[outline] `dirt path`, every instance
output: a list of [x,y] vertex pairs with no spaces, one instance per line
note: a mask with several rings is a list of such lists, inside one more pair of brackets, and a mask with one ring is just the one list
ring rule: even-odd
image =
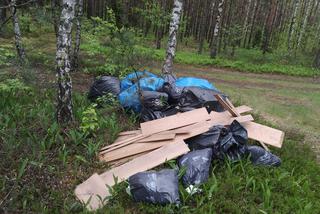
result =
[[[280,127],[286,131],[287,136],[301,134],[305,136],[303,142],[311,143],[320,155],[320,83],[319,79],[296,77],[282,75],[264,74],[259,74],[240,72],[230,70],[211,67],[202,67],[186,65],[178,65],[176,64],[174,68],[178,76],[193,76],[207,79],[215,85],[219,89],[231,97],[232,102],[249,105],[254,108],[254,112],[260,115],[272,125],[276,127]],[[160,66],[158,64],[151,67],[156,70],[159,70]]]

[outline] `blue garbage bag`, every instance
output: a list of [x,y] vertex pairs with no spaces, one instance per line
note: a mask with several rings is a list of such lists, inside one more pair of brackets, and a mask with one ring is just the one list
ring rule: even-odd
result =
[[120,84],[121,92],[129,88],[135,84],[138,80],[138,78],[141,79],[147,77],[155,77],[157,78],[158,76],[145,70],[143,71],[139,71],[128,74],[125,78],[121,80]]
[[139,80],[139,84],[138,86],[138,82],[133,85],[127,89],[121,92],[118,97],[120,103],[124,108],[131,109],[136,112],[140,112],[142,107],[141,104],[139,97],[139,86],[141,91],[156,91],[161,89],[165,81],[161,78],[155,77],[147,77]]
[[211,83],[207,80],[199,78],[189,77],[181,77],[176,80],[175,85],[178,87],[198,87],[204,89],[211,89],[217,91],[219,90]]

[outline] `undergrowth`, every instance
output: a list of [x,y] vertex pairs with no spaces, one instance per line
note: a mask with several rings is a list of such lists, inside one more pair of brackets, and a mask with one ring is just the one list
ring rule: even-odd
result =
[[[58,213],[81,212],[86,212],[83,207],[76,199],[73,193],[75,187],[95,172],[101,173],[109,167],[97,161],[97,153],[101,146],[112,142],[120,131],[133,129],[137,122],[136,117],[127,115],[116,102],[105,98],[101,102],[108,100],[109,104],[101,105],[97,108],[89,103],[83,94],[74,93],[74,105],[75,121],[71,128],[60,128],[55,121],[54,91],[47,89],[38,90],[34,85],[26,85],[18,79],[1,81],[0,88],[0,139],[1,143],[0,170],[1,175],[0,182],[1,210],[9,213],[18,212]],[[299,144],[300,137],[285,140],[283,149],[272,150],[282,158],[282,164],[279,168],[255,167],[247,160],[234,164],[213,162],[210,179],[200,187],[204,192],[191,196],[180,186],[181,205],[177,206],[171,205],[163,206],[140,203],[135,203],[131,197],[125,192],[126,182],[120,184],[115,187],[113,197],[105,208],[98,212],[125,213],[129,211],[135,213],[281,213],[313,213],[320,208],[320,197],[319,193],[320,183],[320,168],[317,164],[312,150],[308,146]],[[94,120],[88,120],[88,115],[94,115]],[[164,167],[170,167],[169,163]]]

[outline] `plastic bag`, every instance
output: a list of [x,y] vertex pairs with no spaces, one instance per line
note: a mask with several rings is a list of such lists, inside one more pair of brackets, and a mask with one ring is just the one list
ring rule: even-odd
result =
[[186,167],[186,173],[183,175],[182,180],[184,185],[186,186],[193,185],[197,185],[203,183],[208,179],[209,175],[209,171],[211,163],[212,153],[212,149],[208,148],[206,149],[193,151],[188,153],[188,154],[183,155],[178,161],[179,167]]
[[225,97],[221,92],[210,89],[204,89],[197,87],[188,87],[184,88],[179,99],[179,106],[182,111],[188,111],[192,110],[196,108],[200,108],[204,106],[208,103],[210,102],[210,110],[213,110],[219,112],[224,111],[223,107],[220,104],[214,96],[215,94],[219,94]]
[[218,141],[213,147],[213,157],[218,159],[223,160],[227,157],[228,158],[232,161],[237,161],[243,158],[247,153],[247,143],[248,137],[246,129],[237,121],[235,119],[230,126],[231,127],[227,128],[221,129],[220,136]]
[[182,93],[183,89],[175,86],[175,84],[172,84],[165,82],[162,87],[161,91],[167,94],[168,94],[169,98],[168,100],[170,104],[176,104],[178,103]]
[[224,130],[224,126],[220,125],[216,126],[214,126],[209,129],[210,130],[200,135],[190,138],[184,141],[190,146],[188,147],[192,150],[196,150],[208,148],[212,148],[218,141],[220,137],[221,131],[223,128]]
[[275,155],[258,146],[248,146],[247,150],[249,155],[250,155],[250,159],[254,165],[273,166],[280,166],[281,164],[281,159]]
[[143,107],[141,111],[140,118],[142,122],[145,122],[153,120],[162,118],[173,115],[177,114],[180,111],[177,108],[169,106],[169,107],[160,111],[157,111],[153,110],[150,108]]
[[177,170],[169,169],[164,169],[156,173],[155,171],[143,172],[138,173],[132,176],[128,179],[131,194],[136,202],[145,202],[157,204],[166,204],[170,203],[179,204],[180,202],[178,183],[178,177]]
[[101,76],[100,78],[96,79],[95,80],[91,86],[88,95],[88,99],[92,101],[95,101],[97,98],[109,93],[114,94],[112,95],[117,96],[120,92],[120,82],[118,78],[110,76]]
[[140,79],[139,81],[129,88],[121,92],[118,97],[119,100],[121,105],[125,108],[131,109],[136,112],[140,112],[142,106],[141,106],[139,90],[140,88],[141,92],[143,91],[156,91],[162,88],[164,81],[162,78],[151,77],[147,77],[147,78]]
[[134,84],[138,82],[138,79],[142,79],[148,77],[153,77],[158,78],[158,76],[145,70],[143,71],[141,71],[133,72],[129,74],[124,78],[121,81],[121,92],[129,88],[134,85]]
[[176,80],[175,85],[178,87],[198,87],[204,89],[211,89],[217,91],[219,90],[212,84],[208,81],[209,80],[199,78],[191,77],[181,77]]
[[159,111],[167,107],[168,101],[168,95],[165,93],[163,93],[155,91],[143,91],[141,92],[142,98],[142,102],[144,107],[149,108],[156,111]]

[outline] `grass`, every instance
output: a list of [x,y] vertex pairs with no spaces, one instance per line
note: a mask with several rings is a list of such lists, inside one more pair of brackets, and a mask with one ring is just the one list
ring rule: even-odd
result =
[[[115,102],[98,109],[93,108],[94,114],[84,92],[74,90],[74,109],[75,121],[70,128],[58,126],[55,121],[55,91],[48,83],[48,76],[53,75],[54,61],[54,39],[50,33],[49,42],[40,38],[25,38],[31,67],[25,70],[14,65],[12,55],[9,50],[0,66],[0,172],[0,207],[0,212],[14,213],[19,212],[32,213],[86,213],[83,207],[76,199],[73,193],[76,186],[95,172],[103,172],[109,167],[99,162],[96,157],[98,149],[105,144],[111,143],[119,131],[133,129],[137,124],[136,117],[127,115]],[[288,132],[282,150],[274,149],[273,152],[281,157],[283,164],[280,168],[254,167],[246,160],[236,164],[213,162],[210,179],[202,187],[203,193],[190,197],[180,185],[181,206],[177,207],[172,205],[163,206],[140,203],[135,203],[125,191],[126,186],[125,182],[115,187],[114,195],[109,204],[98,212],[103,213],[242,213],[313,213],[320,208],[320,197],[319,193],[320,181],[320,166],[317,164],[315,154],[309,145],[300,143],[305,137],[299,134]],[[264,89],[250,90],[244,87],[235,89],[235,85],[217,83],[218,87],[233,97],[272,115],[285,117],[292,111],[288,106],[291,102],[280,104],[283,108],[273,107],[274,101],[266,99]],[[306,125],[314,130],[318,130],[316,125],[310,123],[309,119],[316,123],[318,112],[315,108],[319,103],[318,93],[309,93],[296,89],[290,92],[292,88],[288,80],[279,80],[279,85],[284,88],[278,91],[281,96],[311,99],[313,103],[309,103],[308,116],[304,119],[305,114],[298,104],[294,106],[294,114],[298,115],[296,120],[287,117],[288,122]],[[103,58],[98,58],[105,50],[105,46],[95,54],[87,41],[83,46],[83,56],[89,56],[84,62],[89,72],[97,65],[103,65]],[[249,81],[248,85],[267,82],[257,77],[251,79],[245,76],[231,74],[205,73],[208,78],[219,78],[231,81]],[[206,61],[212,63],[208,57],[182,51],[177,56],[177,62],[200,65]],[[309,83],[305,83],[300,87],[317,90],[319,86]],[[21,80],[29,70],[33,72],[27,84]],[[90,127],[94,123],[94,129],[87,133],[79,127]],[[164,51],[155,51],[156,58],[160,59]],[[87,115],[96,117],[97,121],[84,119]],[[45,87],[38,83],[39,80],[46,82]],[[266,125],[265,119],[257,120]],[[284,128],[280,122],[276,127]],[[161,167],[170,167],[169,163]],[[76,77],[73,84],[77,84]],[[9,81],[6,79],[20,79]],[[77,77],[83,74],[77,73]],[[191,70],[190,75],[195,73]],[[41,79],[43,74],[45,79]]]
[[[188,51],[178,50],[175,58],[175,62],[183,64],[192,65],[197,65],[214,66],[224,68],[230,68],[238,71],[258,73],[269,73],[282,74],[294,76],[314,76],[319,75],[319,70],[299,64],[295,65],[287,62],[281,62],[281,58],[277,56],[267,54],[266,56],[262,55],[260,50],[253,49],[249,50],[243,49],[239,49],[239,57],[235,58],[230,58],[225,54],[215,59],[210,58],[209,54],[199,54],[192,52]],[[165,49],[160,49],[154,51],[153,59],[161,61],[165,58]],[[140,46],[139,49],[142,51],[150,51],[150,48]]]

